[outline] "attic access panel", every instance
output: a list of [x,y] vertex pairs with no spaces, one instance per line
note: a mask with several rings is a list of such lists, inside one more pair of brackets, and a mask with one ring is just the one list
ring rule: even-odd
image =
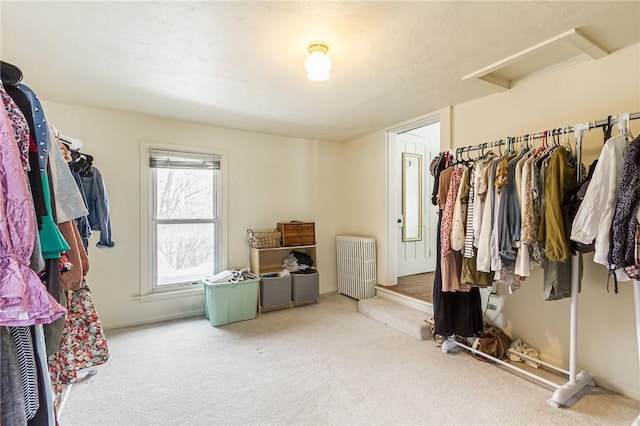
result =
[[464,77],[463,80],[476,80],[488,86],[497,91],[504,91],[513,87],[519,82],[570,66],[591,59],[598,59],[608,55],[606,51],[583,35],[579,30],[574,28],[570,30],[506,58]]

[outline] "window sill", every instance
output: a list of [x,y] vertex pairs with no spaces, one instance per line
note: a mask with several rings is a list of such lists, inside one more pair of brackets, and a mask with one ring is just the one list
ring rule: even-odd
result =
[[143,295],[134,296],[134,300],[135,299],[142,303],[173,299],[185,297],[203,296],[203,287],[196,287],[198,288],[187,289],[183,289],[171,291],[167,291],[147,294]]

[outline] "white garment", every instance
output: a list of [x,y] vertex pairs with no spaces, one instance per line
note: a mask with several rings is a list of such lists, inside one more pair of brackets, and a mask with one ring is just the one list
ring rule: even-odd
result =
[[472,184],[474,188],[474,204],[473,227],[474,241],[473,243],[474,247],[478,248],[482,224],[484,207],[486,202],[487,184],[485,177],[486,169],[492,161],[488,160],[479,162],[475,165],[474,178]]
[[[594,261],[609,268],[608,257],[610,242],[610,230],[615,210],[618,189],[622,178],[625,152],[630,143],[624,135],[618,135],[609,139],[604,145],[583,200],[578,210],[571,229],[571,240],[585,244],[591,244],[595,239],[595,248]],[[629,281],[629,277],[621,270],[617,270],[616,274],[618,281]]]
[[523,201],[522,203],[524,187],[522,183],[523,179],[524,167],[525,163],[529,160],[531,152],[523,154],[520,160],[516,163],[514,176],[516,185],[515,190],[516,195],[518,204],[520,207],[520,211],[522,211]]
[[[521,241],[520,248],[517,254],[514,273],[519,276],[524,277],[529,277],[531,268],[530,263],[529,245]],[[527,158],[522,167],[522,173],[520,181],[520,192],[521,196],[519,200],[521,220],[521,225],[524,224],[525,214],[525,197],[530,195],[526,192],[527,183],[531,169],[532,158]]]
[[[485,202],[482,214],[482,218],[479,241],[477,246],[478,250],[476,258],[476,265],[477,271],[484,272],[491,272],[491,236],[493,225],[493,209],[491,208],[495,193],[495,187],[492,182],[488,181],[487,192],[485,198]],[[493,164],[497,161],[501,161],[500,158],[489,163],[488,167],[493,167]],[[489,173],[488,179],[491,180],[491,173]]]
[[467,212],[467,202],[463,203],[461,200],[461,195],[463,187],[463,182],[468,179],[469,169],[465,168],[461,178],[461,182],[456,195],[452,219],[451,242],[451,246],[452,250],[461,252],[464,248],[466,220]]
[[55,136],[51,128],[48,128],[50,141],[49,160],[51,173],[50,177],[54,190],[57,223],[61,223],[90,215],[75,180],[72,175],[68,165],[65,161]]
[[499,231],[501,224],[503,218],[498,214],[500,201],[502,193],[495,192],[494,196],[495,202],[494,201],[493,225],[490,237],[490,249],[491,267],[491,271],[502,271],[502,260],[500,254],[500,248]]
[[[53,426],[57,424],[54,408],[54,404],[55,394],[53,390],[49,374],[44,374],[42,381],[43,389],[41,397],[45,399],[40,401],[41,406],[46,406],[48,426]],[[36,361],[40,366],[40,370],[44,372],[48,371],[46,345],[43,324],[34,325],[35,331],[35,341]]]

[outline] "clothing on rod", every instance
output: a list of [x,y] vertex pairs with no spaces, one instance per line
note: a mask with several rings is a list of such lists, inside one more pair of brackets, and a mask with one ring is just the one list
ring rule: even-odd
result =
[[[109,357],[108,347],[86,280],[89,263],[77,224],[90,225],[90,210],[81,180],[72,170],[72,155],[59,139],[48,120],[41,103],[33,90],[20,82],[21,78],[5,79],[6,62],[1,62],[2,70],[0,128],[0,215],[7,220],[0,221],[0,359],[3,373],[0,388],[0,424],[56,425],[56,409],[63,385],[74,381],[78,370],[104,363]],[[96,227],[104,234],[98,244],[112,248],[110,219],[102,175],[93,166],[91,173],[99,178],[102,191],[96,191],[103,201]],[[65,378],[60,378],[57,359],[65,359]],[[51,384],[55,377],[55,389]]]

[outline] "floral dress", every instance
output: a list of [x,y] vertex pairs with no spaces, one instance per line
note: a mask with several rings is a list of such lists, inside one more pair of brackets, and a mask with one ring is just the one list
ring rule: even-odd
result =
[[67,291],[67,305],[68,313],[65,319],[63,332],[59,352],[49,357],[49,370],[55,392],[60,395],[63,385],[77,382],[77,371],[86,368],[100,365],[106,362],[110,356],[105,335],[100,321],[92,300],[90,290],[84,280],[79,290]]

